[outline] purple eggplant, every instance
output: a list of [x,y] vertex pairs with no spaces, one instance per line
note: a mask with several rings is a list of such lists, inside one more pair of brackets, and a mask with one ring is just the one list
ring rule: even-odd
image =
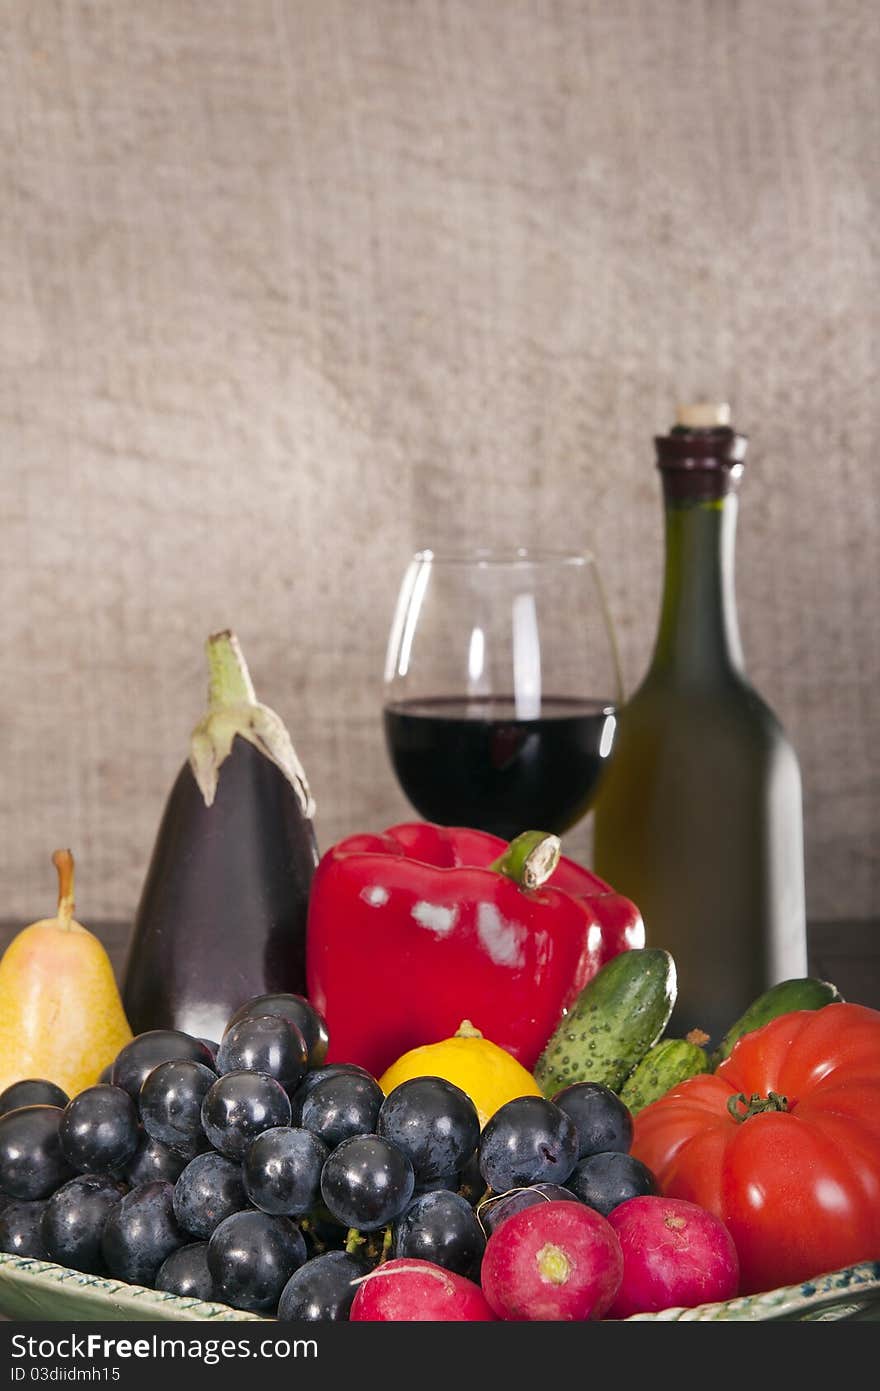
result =
[[190,757],[175,781],[164,812],[136,916],[122,994],[133,1033],[172,1027],[197,1036],[220,1038],[231,1015],[251,997],[270,992],[305,993],[305,942],[308,896],[319,854],[313,824],[314,802],[286,729],[277,714],[257,702],[236,637],[227,632],[210,637],[207,646],[211,679],[208,712],[193,732]]

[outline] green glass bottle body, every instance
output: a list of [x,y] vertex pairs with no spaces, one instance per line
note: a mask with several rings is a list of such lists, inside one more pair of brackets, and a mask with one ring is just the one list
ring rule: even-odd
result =
[[666,564],[659,631],[649,672],[621,712],[612,755],[595,803],[594,852],[595,871],[636,902],[643,914],[649,943],[671,951],[678,971],[678,999],[669,1032],[680,1034],[699,1026],[716,1042],[754,998],[775,982],[807,974],[801,778],[797,757],[777,718],[746,679],[737,622],[734,588],[734,549],[739,485],[747,441],[728,428],[693,430],[677,428],[656,441],[666,504]]

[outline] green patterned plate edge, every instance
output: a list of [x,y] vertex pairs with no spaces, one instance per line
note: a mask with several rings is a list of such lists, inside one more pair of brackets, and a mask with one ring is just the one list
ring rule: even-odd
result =
[[722,1302],[705,1304],[690,1308],[670,1308],[657,1313],[633,1315],[628,1321],[817,1321],[880,1317],[880,1260],[860,1263],[804,1282]]
[[0,1313],[9,1319],[36,1321],[124,1321],[128,1320],[169,1321],[253,1321],[257,1316],[216,1303],[207,1303],[79,1272],[52,1263],[0,1253]]
[[[221,1304],[202,1302],[86,1274],[46,1262],[0,1253],[0,1312],[9,1319],[31,1321],[107,1321],[130,1320],[163,1321],[254,1321],[259,1317]],[[802,1283],[736,1299],[689,1308],[672,1308],[651,1314],[633,1315],[628,1321],[824,1321],[864,1318],[880,1320],[880,1260],[861,1263]]]

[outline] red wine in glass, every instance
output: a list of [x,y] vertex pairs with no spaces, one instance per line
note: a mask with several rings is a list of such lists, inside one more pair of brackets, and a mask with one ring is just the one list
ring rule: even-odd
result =
[[389,645],[383,718],[388,752],[399,784],[416,811],[429,822],[472,826],[509,839],[529,828],[562,834],[586,816],[613,744],[620,687],[614,642],[593,558],[519,551],[500,555],[483,551],[471,556],[439,557],[428,551],[416,556],[405,576]]
[[543,698],[538,716],[518,719],[513,697],[456,698],[442,697],[391,703],[384,710],[386,740],[397,779],[413,806],[423,818],[441,824],[456,824],[466,808],[468,824],[509,839],[531,826],[561,835],[586,815],[605,760],[611,752],[615,725],[613,701],[570,698]]

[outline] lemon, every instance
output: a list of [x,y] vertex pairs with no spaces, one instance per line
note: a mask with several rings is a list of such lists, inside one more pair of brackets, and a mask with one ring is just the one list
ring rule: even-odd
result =
[[497,1109],[509,1101],[525,1095],[543,1095],[533,1077],[509,1052],[487,1039],[466,1020],[454,1037],[410,1050],[389,1067],[380,1080],[380,1086],[386,1095],[402,1082],[421,1076],[439,1076],[456,1085],[469,1095],[477,1110],[482,1128]]

